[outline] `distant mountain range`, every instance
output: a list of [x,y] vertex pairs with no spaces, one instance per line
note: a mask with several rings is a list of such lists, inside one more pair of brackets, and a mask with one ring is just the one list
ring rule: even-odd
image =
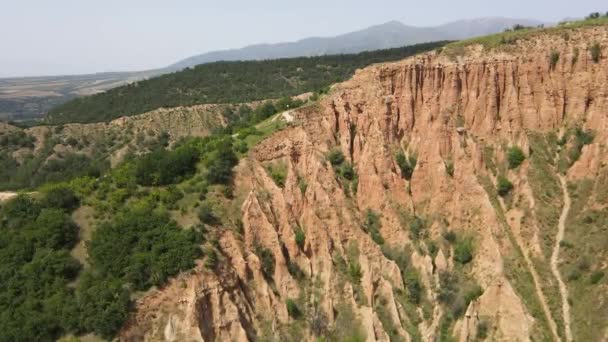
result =
[[426,42],[445,40],[458,40],[500,32],[517,24],[529,26],[536,26],[544,23],[536,20],[494,17],[465,20],[461,20],[434,27],[423,27],[409,26],[397,21],[393,21],[361,30],[333,37],[316,37],[303,39],[295,42],[272,44],[260,44],[248,46],[243,48],[210,52],[188,58],[178,62],[164,69],[170,71],[175,71],[201,64],[222,60],[226,61],[243,60],[270,59],[359,52],[397,47]]
[[397,21],[393,21],[361,30],[332,37],[312,37],[293,42],[270,44],[259,44],[237,49],[210,52],[190,57],[162,69],[132,72],[106,73],[87,75],[0,79],[0,120],[20,120],[42,117],[50,108],[76,97],[103,91],[128,83],[180,70],[200,64],[218,61],[253,60],[350,53],[398,47],[419,43],[444,40],[458,40],[500,32],[516,24],[536,26],[544,23],[534,20],[493,17],[461,20],[433,27],[423,27],[409,26]]

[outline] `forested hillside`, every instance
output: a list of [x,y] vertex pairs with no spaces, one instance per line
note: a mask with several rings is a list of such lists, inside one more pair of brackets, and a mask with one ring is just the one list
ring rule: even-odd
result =
[[137,115],[161,107],[187,106],[196,104],[219,103],[239,103],[295,95],[307,92],[317,91],[330,85],[347,79],[358,69],[374,63],[399,60],[418,53],[431,50],[443,46],[447,42],[435,42],[415,45],[399,48],[351,54],[256,61],[220,62],[200,65],[194,68],[113,89],[106,92],[70,101],[51,110],[46,117],[47,122],[53,124],[61,124],[73,122],[101,122],[124,116]]

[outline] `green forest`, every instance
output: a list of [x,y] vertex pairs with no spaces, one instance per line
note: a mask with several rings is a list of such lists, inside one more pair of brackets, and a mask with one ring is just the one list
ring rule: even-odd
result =
[[[153,151],[139,156],[131,155],[114,168],[106,170],[104,176],[87,171],[88,162],[65,162],[86,172],[67,173],[58,179],[53,172],[35,173],[43,184],[32,194],[19,196],[0,205],[0,308],[0,341],[54,341],[69,334],[79,335],[89,333],[111,340],[124,323],[133,307],[134,293],[165,284],[169,277],[193,268],[195,260],[205,257],[205,267],[213,269],[221,258],[214,232],[206,224],[217,224],[221,219],[207,198],[231,200],[233,188],[233,169],[241,155],[259,139],[250,140],[251,136],[262,136],[282,127],[278,120],[263,132],[254,126],[277,113],[277,108],[269,102],[253,110],[245,106],[224,114],[231,117],[228,126],[206,137],[181,139],[169,149],[161,143]],[[85,260],[78,260],[72,253],[84,228],[73,221],[72,213],[83,206],[94,209],[92,237],[86,243],[87,255]],[[183,213],[197,213],[203,224],[181,227],[170,215],[178,210]],[[5,144],[31,143],[19,137],[5,138]],[[302,105],[299,101],[282,100],[277,107]]]
[[178,72],[116,88],[103,93],[75,99],[52,109],[47,115],[45,121],[50,124],[61,124],[75,122],[84,123],[108,121],[119,117],[139,114],[162,107],[188,106],[198,104],[221,103],[240,103],[291,96],[320,90],[334,83],[346,80],[358,69],[374,63],[398,60],[443,46],[448,42],[435,42],[390,49],[351,54],[254,61],[220,62],[204,64]]

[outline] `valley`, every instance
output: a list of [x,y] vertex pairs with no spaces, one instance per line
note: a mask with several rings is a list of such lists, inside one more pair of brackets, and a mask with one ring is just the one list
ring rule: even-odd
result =
[[523,28],[463,41],[422,44],[396,50],[344,57],[205,65],[67,103],[50,111],[47,125],[24,128],[0,123],[0,275],[5,279],[0,286],[0,340],[233,341],[605,341],[608,335],[608,180],[608,15],[548,28]]

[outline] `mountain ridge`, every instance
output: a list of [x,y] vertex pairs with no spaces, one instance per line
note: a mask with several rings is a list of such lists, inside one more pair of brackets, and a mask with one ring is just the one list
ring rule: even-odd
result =
[[[358,30],[334,36],[324,37],[310,37],[291,42],[268,43],[252,44],[241,48],[212,51],[189,57],[173,64],[163,70],[175,71],[200,64],[223,60],[229,61],[234,60],[267,59],[322,55],[327,54],[352,53],[403,46],[432,41],[470,38],[499,32],[516,24],[528,26],[537,26],[545,23],[537,20],[501,17],[483,17],[458,20],[435,26],[420,26],[408,25],[396,20],[390,21]],[[387,39],[386,34],[391,34]]]

